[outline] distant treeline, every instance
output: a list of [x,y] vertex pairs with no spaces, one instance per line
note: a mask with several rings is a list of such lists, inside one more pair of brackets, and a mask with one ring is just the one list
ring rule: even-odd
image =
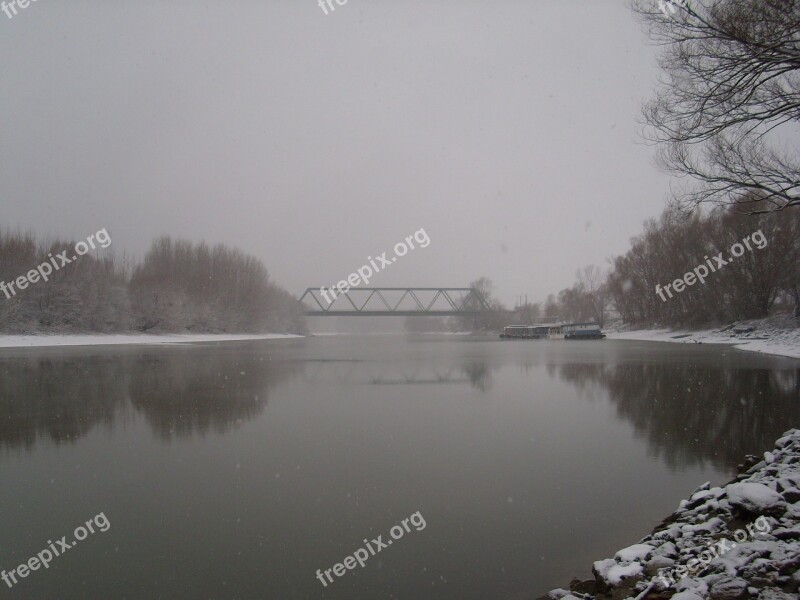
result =
[[[162,237],[155,241],[141,262],[125,261],[109,254],[89,253],[55,270],[46,282],[40,280],[13,294],[0,293],[0,331],[11,333],[61,332],[271,332],[305,332],[305,323],[301,308],[294,297],[270,281],[266,268],[258,259],[224,245],[210,245]],[[29,234],[0,233],[0,282],[12,282],[64,250],[75,247],[75,242],[60,241],[44,242]]]
[[[631,247],[625,254],[613,259],[611,269],[605,272],[593,266],[579,272],[576,284],[554,296],[550,296],[541,311],[546,316],[558,316],[564,319],[603,323],[610,313],[631,324],[696,325],[766,317],[778,311],[800,315],[800,210],[790,208],[783,211],[760,214],[742,214],[741,210],[758,211],[759,202],[740,203],[734,208],[718,209],[706,214],[698,212],[688,214],[675,208],[667,208],[659,219],[646,221],[643,233],[631,239]],[[689,273],[695,274],[677,287],[682,290],[676,292],[674,282]],[[704,282],[696,275],[708,271]],[[668,294],[663,288],[668,284],[672,285]],[[716,258],[721,253],[722,264]]]
[[[697,211],[688,214],[676,207],[668,207],[659,218],[647,221],[641,234],[632,239],[630,249],[623,255],[610,260],[611,266],[605,269],[592,265],[579,270],[574,285],[549,296],[544,303],[527,303],[509,310],[492,297],[493,283],[484,277],[472,282],[493,309],[483,314],[445,319],[433,317],[407,318],[406,329],[410,331],[497,331],[505,325],[563,321],[599,323],[602,327],[610,318],[634,325],[694,326],[768,317],[777,313],[791,313],[800,318],[800,209],[788,208],[782,211],[759,213],[760,203],[755,201],[705,213]],[[690,276],[675,290],[675,281]]]

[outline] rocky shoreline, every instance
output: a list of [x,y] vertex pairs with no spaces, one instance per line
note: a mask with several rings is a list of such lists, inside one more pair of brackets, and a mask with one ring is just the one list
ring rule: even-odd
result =
[[708,482],[696,489],[688,499],[681,502],[678,509],[638,543],[621,550],[612,558],[595,562],[592,571],[595,579],[571,581],[569,589],[554,589],[538,600],[704,600],[787,600],[799,598],[800,582],[800,429],[792,429],[776,441],[774,450],[765,453],[762,458],[749,456],[740,468],[740,475],[724,487],[711,487]]

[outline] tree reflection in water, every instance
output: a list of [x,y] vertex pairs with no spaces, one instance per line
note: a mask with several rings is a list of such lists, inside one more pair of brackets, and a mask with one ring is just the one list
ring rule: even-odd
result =
[[260,414],[266,406],[270,388],[294,375],[302,369],[302,362],[270,361],[267,352],[238,347],[205,349],[184,347],[175,347],[143,352],[131,351],[83,354],[71,350],[34,357],[9,357],[0,362],[0,447],[32,449],[39,440],[48,439],[57,444],[73,442],[101,424],[109,426],[134,414],[141,414],[161,439],[168,440],[214,431],[222,432]]
[[793,423],[800,421],[800,369],[716,368],[701,364],[661,364],[632,362],[621,364],[563,364],[556,370],[560,378],[575,385],[588,398],[594,397],[594,392],[604,391],[615,406],[619,416],[631,422],[637,433],[645,438],[652,452],[674,468],[709,462],[715,467],[732,471],[745,455],[763,452]]

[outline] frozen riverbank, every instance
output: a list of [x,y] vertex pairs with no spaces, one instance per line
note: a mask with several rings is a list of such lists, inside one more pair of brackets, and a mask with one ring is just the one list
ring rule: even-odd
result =
[[243,341],[299,338],[304,336],[288,334],[164,334],[158,335],[136,334],[111,334],[107,335],[93,334],[85,335],[0,335],[0,348],[41,347],[72,346],[127,345],[155,345],[212,342]]
[[757,462],[725,487],[712,487],[707,483],[695,490],[689,499],[681,502],[677,511],[639,542],[617,552],[613,558],[597,561],[593,566],[594,580],[572,581],[570,590],[556,589],[543,596],[539,600],[621,600],[631,598],[638,600],[743,600],[749,598],[760,600],[796,600],[800,586],[800,430],[793,428],[776,441],[775,449],[764,454],[763,459],[749,457],[748,465]]
[[738,322],[722,328],[696,331],[661,329],[608,332],[608,339],[619,339],[684,343],[731,344],[737,349],[796,358],[800,358],[800,329],[797,325],[797,320],[791,317],[774,317],[769,319]]

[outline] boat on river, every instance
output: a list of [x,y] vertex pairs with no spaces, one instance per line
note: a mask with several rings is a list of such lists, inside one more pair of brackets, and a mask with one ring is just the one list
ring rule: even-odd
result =
[[537,340],[541,339],[562,340],[578,340],[601,339],[607,337],[602,332],[599,325],[592,323],[558,323],[554,324],[526,325],[516,325],[506,326],[500,334],[500,339],[522,339]]
[[518,326],[516,325],[504,327],[503,331],[500,335],[500,338],[505,339],[547,339],[550,327],[551,326],[545,325]]

